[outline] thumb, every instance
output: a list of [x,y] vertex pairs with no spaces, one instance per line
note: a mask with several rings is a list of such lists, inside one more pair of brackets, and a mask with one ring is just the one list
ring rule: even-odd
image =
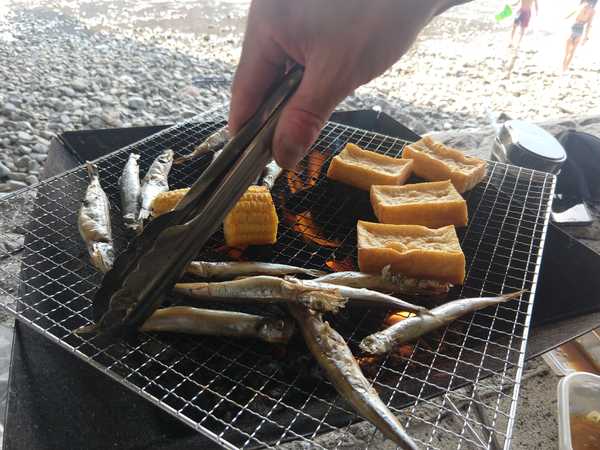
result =
[[323,126],[343,96],[337,96],[333,89],[329,89],[328,83],[323,83],[323,79],[315,75],[308,67],[298,88],[285,107],[281,114],[273,139],[273,156],[279,166],[288,169],[293,169],[303,157],[311,145],[316,141]]

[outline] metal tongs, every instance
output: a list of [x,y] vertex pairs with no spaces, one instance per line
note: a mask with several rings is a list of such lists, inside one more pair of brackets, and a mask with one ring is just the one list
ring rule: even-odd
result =
[[262,171],[271,158],[271,142],[274,130],[282,109],[299,84],[303,73],[301,66],[296,66],[288,72],[253,116],[198,179],[174,211],[160,216],[148,224],[143,233],[130,244],[127,250],[118,256],[112,269],[106,274],[94,300],[93,312],[95,324],[86,329],[104,335],[120,335],[136,330],[162,303],[164,296],[175,283],[187,266],[222,223],[226,215]]

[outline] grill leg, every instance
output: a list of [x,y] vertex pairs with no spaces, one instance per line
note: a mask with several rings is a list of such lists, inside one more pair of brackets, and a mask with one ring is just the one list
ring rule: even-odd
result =
[[490,444],[490,450],[502,450],[499,444],[495,433],[489,431],[492,427],[490,423],[486,413],[481,407],[480,402],[483,401],[476,391],[474,389],[472,385],[469,389],[473,399],[476,401],[472,403],[474,404],[475,411],[483,425],[482,430],[486,438]]

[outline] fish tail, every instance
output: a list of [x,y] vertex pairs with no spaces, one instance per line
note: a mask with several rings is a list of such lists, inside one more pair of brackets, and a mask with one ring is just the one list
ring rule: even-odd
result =
[[86,168],[90,179],[99,178],[99,173],[96,165],[88,161],[86,161]]

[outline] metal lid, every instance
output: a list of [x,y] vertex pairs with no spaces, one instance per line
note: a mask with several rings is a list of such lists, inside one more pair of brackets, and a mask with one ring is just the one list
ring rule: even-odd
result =
[[560,164],[566,160],[566,154],[561,144],[549,133],[540,127],[523,121],[515,120],[504,122],[503,128],[510,137],[508,142],[505,141],[508,136],[504,136],[504,143],[509,145],[518,146],[522,152],[530,154],[527,156]]

